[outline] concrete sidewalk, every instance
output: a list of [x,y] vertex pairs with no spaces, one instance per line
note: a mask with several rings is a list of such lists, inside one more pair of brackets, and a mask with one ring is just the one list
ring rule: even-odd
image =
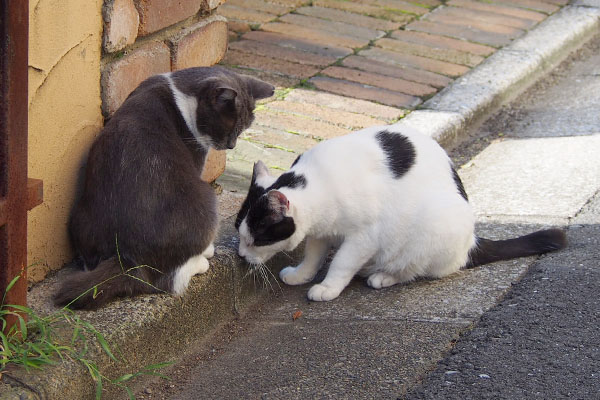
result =
[[[217,182],[223,189],[219,197],[220,212],[224,219],[215,257],[207,274],[194,278],[188,293],[181,298],[166,296],[146,296],[116,302],[97,312],[82,312],[77,314],[94,324],[127,362],[116,364],[102,355],[96,358],[99,369],[114,378],[146,365],[179,358],[186,350],[268,290],[257,289],[245,275],[246,267],[236,255],[237,239],[231,220],[245,194],[253,161],[263,159],[276,172],[285,170],[298,154],[323,139],[345,134],[350,130],[378,124],[399,123],[418,128],[448,146],[474,122],[496,106],[534,81],[598,30],[600,15],[599,5],[590,0],[588,5],[563,7],[559,12],[556,4],[531,0],[508,0],[497,2],[450,1],[451,6],[442,6],[435,0],[429,0],[420,7],[400,1],[384,0],[340,1],[331,0],[312,1],[310,8],[301,1],[276,0],[272,2],[230,0],[218,10],[238,22],[237,30],[253,28],[231,44],[225,63],[238,70],[257,75],[280,86],[276,96],[258,105],[256,122],[229,155],[226,173]],[[0,382],[0,399],[42,398],[47,399],[69,399],[92,398],[95,385],[82,366],[66,360],[52,368],[29,372],[14,368],[4,373]],[[40,314],[54,311],[49,301],[62,272],[30,290],[28,302]],[[516,27],[502,24],[499,19],[477,22],[484,15],[528,22],[529,26]],[[283,255],[270,262],[275,272],[294,261]],[[106,398],[114,398],[124,394],[118,389],[107,387]],[[254,17],[244,18],[243,8],[252,10]],[[457,321],[456,330],[466,323]],[[399,99],[410,99],[402,106]],[[476,54],[485,49],[489,54]],[[417,308],[405,312],[417,313]]]

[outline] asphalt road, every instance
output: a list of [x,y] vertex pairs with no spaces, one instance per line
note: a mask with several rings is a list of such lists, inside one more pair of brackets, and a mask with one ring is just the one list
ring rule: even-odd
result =
[[[585,183],[595,194],[577,214],[569,220],[568,234],[570,245],[565,251],[543,257],[532,265],[525,276],[515,284],[498,305],[484,314],[474,329],[463,334],[450,353],[423,382],[405,397],[412,399],[600,399],[600,208],[599,181],[590,181]],[[486,123],[478,134],[483,135],[501,133],[508,138],[563,138],[565,149],[573,145],[583,136],[600,136],[600,41],[596,38],[581,51],[573,62],[564,65]]]

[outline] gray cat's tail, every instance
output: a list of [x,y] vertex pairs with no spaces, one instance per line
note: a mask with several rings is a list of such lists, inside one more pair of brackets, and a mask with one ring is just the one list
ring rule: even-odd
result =
[[497,240],[497,241],[481,238],[477,238],[477,245],[470,251],[469,260],[465,268],[470,268],[493,262],[528,256],[536,255],[558,250],[567,246],[567,240],[565,232],[559,229],[549,229],[547,230],[542,230],[523,236],[506,240]]
[[101,261],[92,271],[78,271],[68,276],[54,296],[54,303],[58,306],[68,306],[74,309],[96,309],[119,297],[153,293],[158,293],[163,291],[150,283],[150,277],[143,268],[124,270],[116,257]]

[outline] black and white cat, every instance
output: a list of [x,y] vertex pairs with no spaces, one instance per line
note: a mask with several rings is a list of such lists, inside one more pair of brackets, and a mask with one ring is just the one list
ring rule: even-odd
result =
[[412,280],[418,277],[444,277],[461,269],[501,260],[553,251],[566,246],[566,233],[557,229],[539,231],[519,238],[497,241],[479,238],[474,233],[475,217],[460,179],[446,153],[433,139],[415,132],[394,132],[394,126],[369,128],[320,143],[299,157],[289,171],[277,178],[272,177],[263,162],[256,162],[249,192],[236,219],[236,226],[240,235],[239,254],[252,264],[264,263],[278,251],[292,250],[306,238],[305,257],[299,265],[282,269],[279,276],[286,284],[297,285],[310,282],[323,264],[329,249],[334,245],[340,245],[322,282],[309,288],[308,299],[316,301],[328,301],[336,298],[356,274],[368,277],[367,284],[377,289]]
[[[71,304],[75,308],[96,308],[116,297],[159,292],[184,293],[192,275],[207,272],[214,249],[213,243],[218,225],[215,193],[209,184],[200,179],[209,147],[217,149],[232,149],[238,137],[252,123],[255,100],[272,96],[274,86],[251,77],[239,75],[219,67],[206,68],[193,68],[154,76],[141,83],[130,95],[107,123],[89,153],[82,195],[72,211],[69,227],[73,246],[89,271],[81,271],[68,276],[55,296],[55,303],[59,305]],[[96,289],[78,298],[83,292],[97,285]]]

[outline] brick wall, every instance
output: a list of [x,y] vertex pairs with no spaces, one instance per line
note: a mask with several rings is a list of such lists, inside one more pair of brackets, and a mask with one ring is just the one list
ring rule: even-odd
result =
[[[105,0],[102,11],[104,25],[102,67],[101,76],[102,110],[105,117],[111,115],[122,103],[131,91],[141,82],[152,75],[197,66],[212,66],[221,60],[227,50],[227,24],[224,18],[213,14],[213,10],[226,0]],[[211,150],[202,177],[207,181],[213,181],[225,170],[225,152]]]

